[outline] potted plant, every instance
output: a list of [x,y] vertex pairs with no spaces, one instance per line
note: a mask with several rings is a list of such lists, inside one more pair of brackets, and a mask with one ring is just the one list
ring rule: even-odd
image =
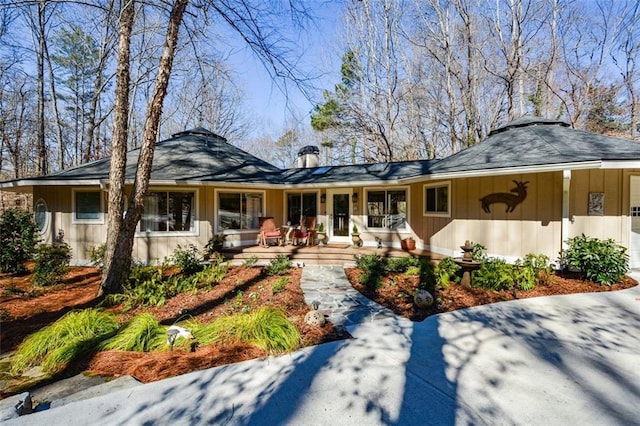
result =
[[326,233],[324,227],[324,223],[322,222],[318,225],[317,234],[318,242],[322,244],[322,245],[326,244]]
[[401,240],[401,246],[403,250],[414,250],[416,246],[415,243],[415,239],[411,236]]
[[205,246],[205,253],[207,258],[211,258],[215,253],[219,253],[222,249],[224,245],[227,235],[223,233],[219,233],[221,234],[216,234],[210,238],[208,242]]
[[363,243],[362,240],[359,235],[358,228],[354,223],[352,230],[352,241],[354,246],[361,247]]

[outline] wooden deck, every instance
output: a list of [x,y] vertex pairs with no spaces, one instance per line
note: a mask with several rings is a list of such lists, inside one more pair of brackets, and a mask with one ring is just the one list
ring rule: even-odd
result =
[[325,246],[318,245],[314,246],[269,246],[268,248],[257,246],[251,246],[223,249],[222,254],[234,264],[239,264],[252,257],[257,257],[260,262],[267,262],[282,254],[286,254],[294,263],[315,264],[327,264],[340,265],[354,261],[354,256],[358,253],[368,254],[377,253],[385,257],[401,257],[405,256],[426,257],[430,257],[434,260],[439,260],[445,256],[422,250],[416,250],[408,251],[392,248],[383,248],[379,249],[372,247],[362,247],[358,248],[348,244],[330,244]]

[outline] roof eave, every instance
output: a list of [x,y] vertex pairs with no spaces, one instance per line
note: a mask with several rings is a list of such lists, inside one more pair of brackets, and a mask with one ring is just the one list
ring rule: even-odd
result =
[[481,177],[501,175],[523,174],[553,172],[567,170],[575,170],[601,168],[603,163],[601,160],[570,163],[558,163],[554,164],[516,167],[494,168],[477,170],[435,173],[413,178],[402,182],[409,183],[419,182],[425,180],[438,180],[460,178]]

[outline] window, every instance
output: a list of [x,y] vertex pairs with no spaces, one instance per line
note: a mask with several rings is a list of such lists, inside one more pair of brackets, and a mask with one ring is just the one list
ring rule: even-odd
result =
[[263,193],[244,193],[218,192],[218,230],[224,230],[231,229],[236,230],[259,229],[259,217],[263,216]]
[[407,211],[407,190],[402,189],[400,190],[371,190],[367,192],[367,228],[402,229],[406,229]]
[[449,195],[450,191],[450,183],[448,182],[444,184],[425,185],[425,204],[424,213],[427,215],[450,216],[450,199]]
[[287,193],[287,222],[293,225],[299,225],[302,216],[307,216],[309,217],[317,215],[317,195],[315,192],[307,193]]
[[154,191],[147,194],[144,203],[144,210],[140,224],[140,230],[146,232],[176,232],[193,231],[194,227],[193,212],[195,192],[164,192]]
[[34,220],[36,224],[38,229],[41,233],[45,231],[48,223],[47,204],[43,199],[39,199],[34,207]]
[[100,190],[96,191],[74,191],[74,222],[95,222],[103,220],[102,205],[102,198]]

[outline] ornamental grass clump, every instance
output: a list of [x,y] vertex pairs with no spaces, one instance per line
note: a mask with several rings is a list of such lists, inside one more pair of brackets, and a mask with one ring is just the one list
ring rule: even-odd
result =
[[252,344],[270,353],[284,353],[293,351],[299,346],[301,339],[299,332],[295,325],[288,319],[283,311],[272,307],[263,307],[253,312],[222,317],[208,324],[191,323],[186,326],[191,328],[193,334],[201,345],[212,343],[227,343],[240,342]]
[[115,334],[119,327],[117,319],[114,315],[97,309],[86,309],[82,311],[68,313],[54,323],[27,337],[20,345],[12,358],[10,370],[12,374],[17,375],[34,366],[41,365],[45,373],[54,374],[60,372],[73,360],[97,350],[101,342]]
[[155,317],[147,313],[138,314],[120,330],[116,335],[105,341],[100,346],[100,350],[113,350],[143,352],[148,352],[163,348],[166,344],[166,327],[160,325]]

